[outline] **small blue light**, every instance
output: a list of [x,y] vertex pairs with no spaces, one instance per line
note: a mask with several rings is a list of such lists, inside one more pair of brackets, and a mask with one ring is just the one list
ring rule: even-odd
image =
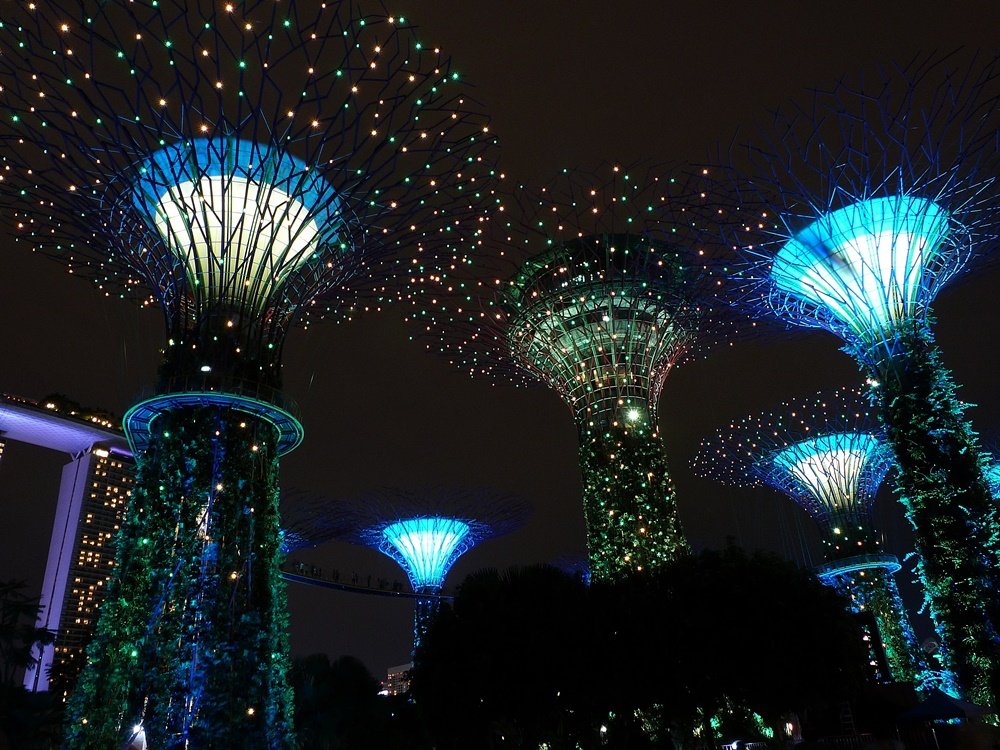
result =
[[382,532],[384,543],[379,546],[381,551],[397,560],[406,572],[414,591],[440,590],[446,576],[454,562],[471,546],[470,524],[460,520],[442,517],[426,517],[398,521],[384,528]]

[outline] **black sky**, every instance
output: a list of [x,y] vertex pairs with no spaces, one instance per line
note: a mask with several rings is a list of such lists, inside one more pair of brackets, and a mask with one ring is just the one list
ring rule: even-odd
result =
[[[407,15],[422,28],[423,38],[446,49],[494,119],[509,180],[544,180],[558,169],[610,160],[698,161],[740,129],[747,139],[771,107],[866,67],[966,45],[995,51],[1000,40],[1000,5],[992,2],[714,2],[410,0],[388,10]],[[490,485],[523,495],[537,507],[526,529],[469,553],[452,572],[451,585],[476,567],[536,562],[581,554],[584,541],[575,430],[568,410],[552,392],[475,383],[407,340],[407,331],[392,312],[292,333],[285,352],[285,391],[300,404],[307,433],[305,445],[284,460],[282,483],[339,497],[378,486]],[[742,343],[672,373],[660,402],[660,420],[678,491],[682,520],[695,547],[718,546],[730,535],[746,547],[798,553],[797,533],[810,525],[785,499],[766,491],[734,491],[694,477],[687,467],[700,439],[729,418],[773,407],[778,401],[859,380],[857,369],[829,334],[803,333]],[[159,314],[101,298],[52,262],[5,238],[0,245],[0,299],[8,324],[3,328],[0,391],[32,397],[56,391],[122,413],[155,373],[163,331]],[[376,674],[407,659],[412,624],[407,603],[292,586],[290,590],[294,651],[357,654]],[[936,309],[938,338],[981,432],[1000,429],[1000,337],[995,294],[1000,272],[974,274],[944,292]],[[62,458],[42,451],[11,445],[0,464],[0,577],[19,577],[40,588]],[[312,554],[324,566],[401,579],[398,568],[375,553],[335,543]],[[906,552],[906,531],[888,495],[882,504],[891,551]]]

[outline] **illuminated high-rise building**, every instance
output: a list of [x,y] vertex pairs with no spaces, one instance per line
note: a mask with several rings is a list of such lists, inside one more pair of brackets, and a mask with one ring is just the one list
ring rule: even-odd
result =
[[63,397],[53,396],[38,402],[10,396],[0,397],[0,432],[6,440],[29,444],[63,453],[71,458],[62,471],[54,523],[40,599],[41,608],[37,626],[55,633],[55,640],[41,649],[39,665],[26,671],[23,686],[32,691],[59,690],[65,693],[72,685],[82,665],[85,647],[92,636],[98,608],[103,601],[114,558],[114,537],[121,522],[134,477],[134,464],[124,433],[114,427],[115,422],[103,411],[85,408]]
[[103,601],[114,564],[114,539],[123,517],[134,480],[135,465],[122,433],[120,441],[99,443],[64,467],[42,594],[41,626],[56,633],[55,642],[44,649],[39,667],[26,674],[25,686],[33,690],[53,689],[68,693],[82,668],[87,645],[92,637],[99,607]]

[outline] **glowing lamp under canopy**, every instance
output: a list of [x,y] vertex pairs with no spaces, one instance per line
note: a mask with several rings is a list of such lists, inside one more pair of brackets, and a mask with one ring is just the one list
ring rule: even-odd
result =
[[815,503],[805,508],[814,515],[866,512],[865,502],[870,502],[870,493],[863,489],[871,484],[877,486],[885,474],[890,464],[888,449],[878,437],[869,433],[831,433],[794,443],[773,456],[772,460],[776,468],[784,471],[800,491],[807,493]]
[[932,286],[928,275],[949,234],[950,215],[933,201],[913,196],[899,195],[860,201],[822,216],[793,237],[774,255],[770,276],[775,289],[808,306],[818,308],[829,327],[838,333],[851,335],[869,344],[892,337],[900,322],[921,311],[930,301],[925,291]]
[[469,547],[471,527],[466,521],[442,517],[424,517],[397,521],[385,527],[382,532],[383,540],[381,550],[398,561],[406,572],[414,591],[440,590],[447,574],[453,564]]
[[182,265],[189,283],[189,294],[203,304],[230,303],[252,311],[267,307],[269,297],[290,275],[314,259],[329,263],[330,247],[335,246],[335,256],[347,251],[346,246],[338,247],[342,218],[342,204],[332,185],[317,170],[276,147],[230,137],[195,139],[166,146],[136,166],[138,173],[127,196],[148,230],[149,240],[161,242]]

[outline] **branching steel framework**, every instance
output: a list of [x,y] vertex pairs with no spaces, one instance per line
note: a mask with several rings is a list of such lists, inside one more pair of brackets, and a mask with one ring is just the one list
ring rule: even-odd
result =
[[405,572],[415,593],[429,595],[416,601],[414,624],[414,649],[418,645],[439,606],[444,580],[458,558],[482,542],[515,531],[525,523],[530,510],[523,500],[491,490],[438,488],[421,490],[385,490],[370,494],[342,508],[341,524],[346,520],[350,528],[341,538],[375,549],[396,561]]
[[979,446],[932,335],[930,307],[940,290],[975,260],[982,260],[997,242],[1000,186],[997,157],[999,61],[928,56],[855,83],[842,82],[787,111],[778,112],[763,142],[733,157],[744,176],[734,178],[739,206],[723,217],[727,240],[744,258],[735,275],[743,285],[741,302],[759,316],[776,318],[788,325],[825,329],[839,336],[866,374],[899,469],[898,492],[915,528],[920,571],[932,613],[964,694],[982,705],[997,705],[1000,688],[1000,523],[985,480]]
[[872,656],[879,679],[925,683],[931,680],[892,575],[901,568],[896,557],[882,550],[882,535],[873,522],[874,496],[894,461],[871,409],[864,406],[859,390],[844,388],[797,403],[784,403],[776,413],[744,417],[704,440],[693,465],[699,474],[732,485],[756,486],[767,485],[787,495],[813,518],[820,529],[825,561],[816,569],[820,578],[849,597],[854,611],[872,613],[888,664],[881,664],[877,653]]
[[165,312],[166,352],[156,389],[126,415],[126,429],[141,461],[137,489],[121,534],[115,575],[82,678],[69,706],[68,748],[116,748],[141,733],[152,748],[292,748],[284,587],[279,576],[278,457],[301,442],[302,428],[280,390],[280,356],[286,331],[294,323],[345,315],[357,295],[399,282],[413,287],[445,281],[448,270],[462,264],[493,201],[495,138],[446,56],[419,37],[406,18],[336,0],[323,3],[183,0],[62,0],[11,5],[0,22],[0,172],[4,219],[23,243],[66,264],[72,274],[89,278],[99,291],[159,306]]
[[717,280],[700,250],[698,212],[709,207],[710,199],[696,187],[703,175],[678,178],[658,167],[604,165],[594,173],[567,171],[538,190],[519,189],[506,206],[507,226],[494,238],[496,266],[453,286],[452,294],[428,299],[413,319],[433,342],[428,345],[471,374],[511,379],[518,384],[541,383],[555,390],[571,408],[578,430],[591,573],[599,579],[654,569],[688,550],[677,516],[675,494],[661,445],[655,409],[666,377],[675,365],[700,353],[710,341],[722,336],[733,319],[714,306]]

